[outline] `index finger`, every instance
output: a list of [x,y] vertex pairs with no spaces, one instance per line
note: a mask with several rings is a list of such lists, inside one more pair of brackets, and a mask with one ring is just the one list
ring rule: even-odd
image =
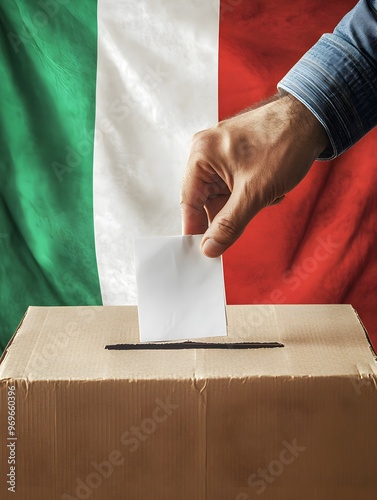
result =
[[183,234],[203,234],[208,228],[210,221],[208,212],[205,207],[212,199],[220,195],[229,195],[230,192],[226,184],[209,164],[198,161],[189,161],[182,184],[181,195],[182,227]]
[[189,163],[182,183],[181,194],[181,201],[182,233],[186,235],[191,234],[202,234],[208,229],[208,218],[205,209],[205,204],[207,200],[206,192],[206,184],[200,175],[197,167]]

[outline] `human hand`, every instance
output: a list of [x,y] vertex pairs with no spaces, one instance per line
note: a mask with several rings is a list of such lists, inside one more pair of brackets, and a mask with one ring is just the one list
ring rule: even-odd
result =
[[257,107],[219,123],[213,127],[195,134],[182,186],[181,199],[183,234],[204,234],[201,245],[203,253],[209,257],[217,257],[238,239],[251,219],[263,208],[281,201],[287,193],[301,181],[314,161],[329,143],[325,130],[318,120],[300,101],[288,94],[275,96]]

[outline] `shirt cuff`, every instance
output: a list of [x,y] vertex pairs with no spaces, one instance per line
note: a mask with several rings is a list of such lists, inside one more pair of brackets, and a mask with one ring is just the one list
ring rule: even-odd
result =
[[377,69],[374,63],[353,46],[335,34],[325,34],[297,63],[278,84],[278,88],[286,91],[298,99],[314,114],[324,127],[330,140],[331,146],[322,152],[318,159],[329,160],[338,156],[355,143],[377,124]]

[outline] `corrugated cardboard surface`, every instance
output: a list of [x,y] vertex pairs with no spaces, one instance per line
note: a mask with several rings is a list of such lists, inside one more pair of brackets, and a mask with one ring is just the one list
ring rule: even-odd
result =
[[[343,305],[322,306],[232,306],[227,308],[229,337],[208,342],[281,342],[285,347],[247,350],[108,351],[104,345],[138,341],[137,312],[135,307],[31,308],[0,363],[0,498],[35,499],[149,499],[246,500],[255,498],[287,500],[368,500],[377,498],[377,365],[364,331],[353,309]],[[16,385],[16,493],[7,492],[7,389]]]

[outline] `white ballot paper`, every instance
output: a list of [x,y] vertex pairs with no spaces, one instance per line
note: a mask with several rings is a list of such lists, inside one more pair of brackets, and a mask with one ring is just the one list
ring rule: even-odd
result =
[[140,341],[163,341],[222,336],[227,336],[223,271],[221,257],[213,259],[204,256],[200,249],[201,235],[138,238],[134,240]]

